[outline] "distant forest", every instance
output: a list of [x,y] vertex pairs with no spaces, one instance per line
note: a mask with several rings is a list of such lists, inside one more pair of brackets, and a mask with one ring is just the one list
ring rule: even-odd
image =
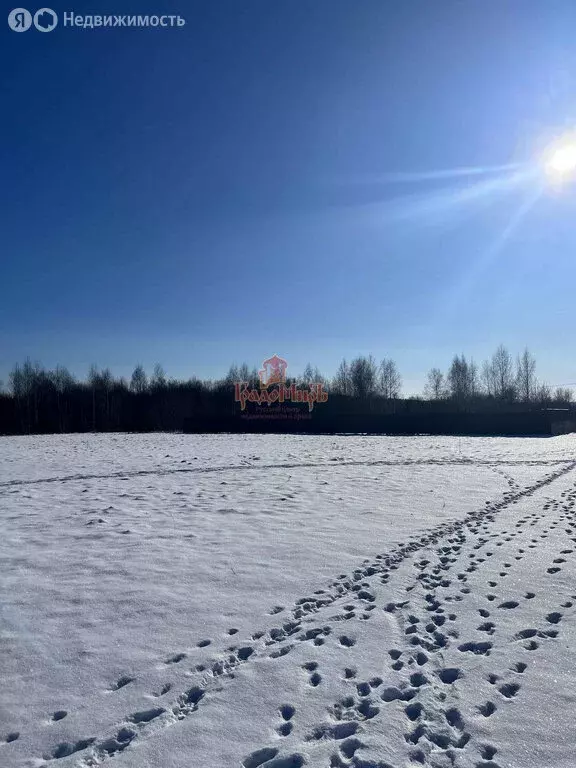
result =
[[[258,369],[245,365],[232,365],[223,380],[204,381],[194,377],[187,380],[168,378],[161,365],[157,364],[149,376],[141,365],[136,365],[130,380],[114,377],[110,370],[92,366],[85,381],[79,381],[64,367],[47,370],[39,364],[27,360],[22,364],[17,364],[10,374],[7,389],[0,392],[0,433],[11,434],[101,431],[126,431],[181,430],[185,419],[233,414],[237,408],[233,395],[235,381],[248,382],[251,387],[259,387]],[[455,356],[447,372],[435,367],[428,372],[424,391],[420,397],[402,398],[402,378],[395,362],[389,358],[378,362],[371,356],[359,356],[349,362],[342,360],[333,379],[327,378],[309,364],[301,375],[287,380],[304,386],[321,381],[330,395],[328,402],[319,407],[337,412],[345,410],[357,413],[442,412],[522,411],[550,407],[572,407],[573,394],[570,388],[553,388],[536,377],[536,360],[527,349],[515,358],[502,344],[488,360],[479,365],[462,355]]]

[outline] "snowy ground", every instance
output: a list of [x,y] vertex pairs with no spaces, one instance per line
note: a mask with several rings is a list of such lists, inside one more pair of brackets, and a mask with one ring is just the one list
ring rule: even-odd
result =
[[519,439],[254,436],[196,436],[160,434],[0,438],[1,605],[0,610],[0,767],[85,768],[110,762],[110,768],[300,768],[419,768],[573,768],[576,762],[576,436]]

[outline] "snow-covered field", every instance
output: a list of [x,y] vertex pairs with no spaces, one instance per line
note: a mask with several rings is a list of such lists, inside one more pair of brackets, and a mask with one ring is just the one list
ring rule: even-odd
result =
[[1,604],[0,609],[0,767],[128,766],[132,768],[419,768],[575,768],[576,759],[576,437],[503,438],[126,435],[0,437]]

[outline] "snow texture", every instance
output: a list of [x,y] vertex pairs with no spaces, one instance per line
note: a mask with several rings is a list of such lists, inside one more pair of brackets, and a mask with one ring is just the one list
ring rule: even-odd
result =
[[0,767],[5,768],[90,768],[312,768],[574,768],[576,750],[576,451],[576,438],[477,438],[330,436],[202,436],[155,434],[10,437],[0,439],[1,604],[0,611]]

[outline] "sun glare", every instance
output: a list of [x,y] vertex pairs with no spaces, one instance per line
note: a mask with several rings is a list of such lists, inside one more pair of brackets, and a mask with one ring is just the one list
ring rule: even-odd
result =
[[569,181],[573,181],[576,177],[576,137],[569,137],[556,142],[551,146],[545,154],[544,163],[544,168],[549,180],[554,183],[564,183]]

